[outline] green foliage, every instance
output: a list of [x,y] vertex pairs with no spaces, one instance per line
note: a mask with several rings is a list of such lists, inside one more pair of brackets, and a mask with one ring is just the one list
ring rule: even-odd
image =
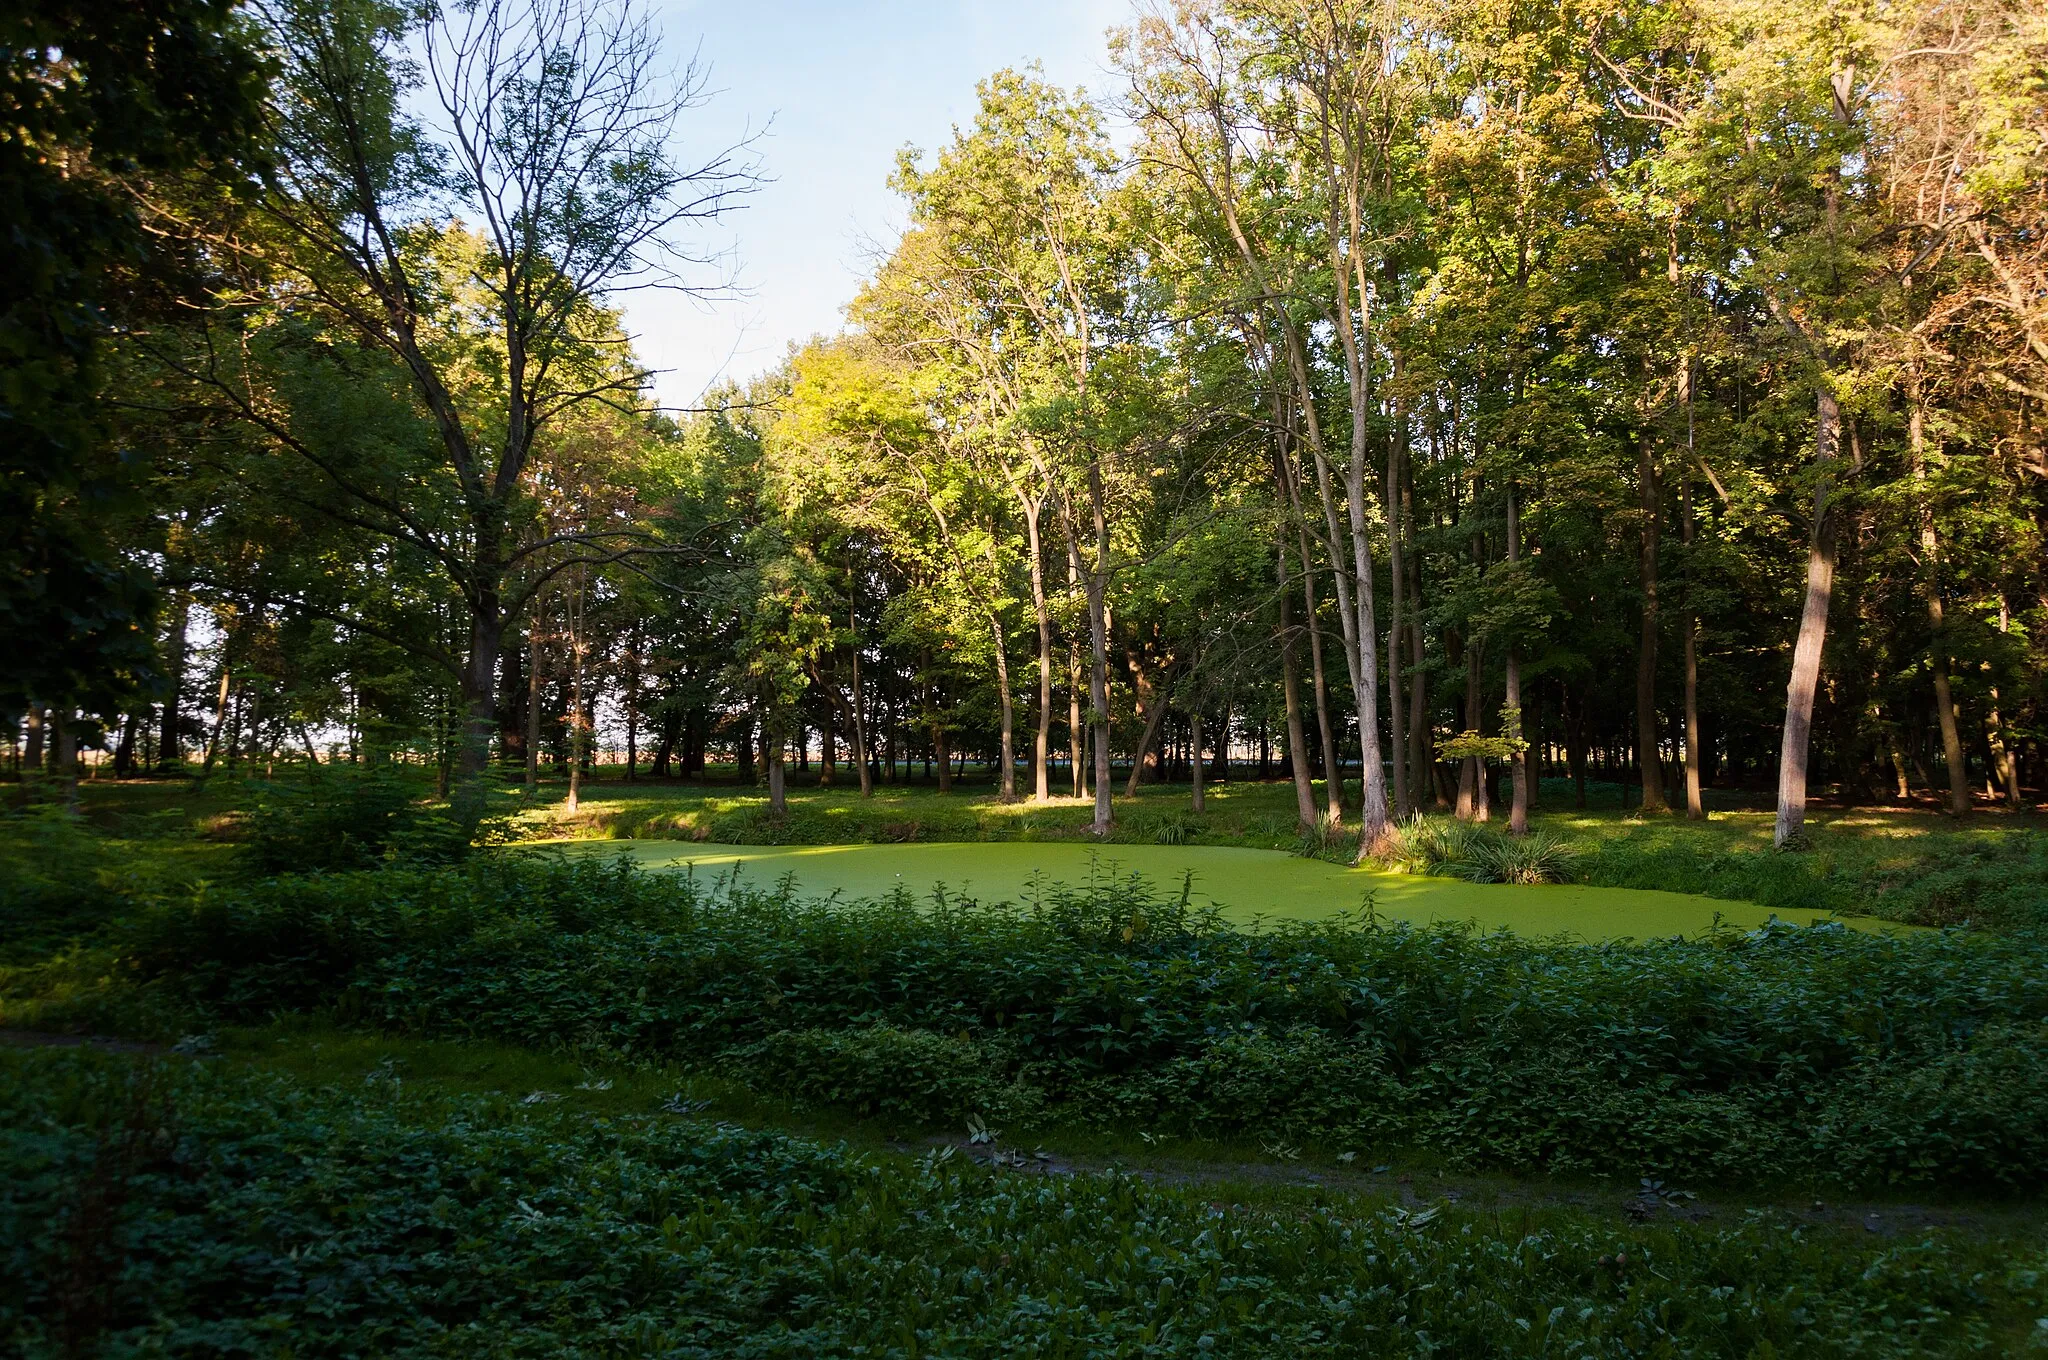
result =
[[5,821],[6,847],[0,862],[0,963],[33,957],[96,929],[124,899],[102,889],[95,870],[92,839],[75,817],[57,808],[38,808]]
[[0,710],[10,719],[32,704],[84,704],[106,714],[159,684],[152,642],[152,584],[121,536],[137,506],[140,457],[114,440],[107,421],[105,342],[114,325],[108,309],[129,317],[172,302],[191,286],[176,250],[138,220],[135,189],[146,176],[155,191],[196,168],[259,159],[261,58],[231,5],[219,0],[167,0],[147,7],[24,0],[0,16],[0,237],[9,242],[10,265],[0,276],[0,582],[0,629],[20,643],[0,677]]
[[969,1037],[880,1024],[852,1029],[783,1030],[732,1051],[728,1060],[739,1075],[801,1101],[814,1101],[872,1114],[925,1123],[949,1123],[969,1114],[1006,1121],[1031,1116],[1043,1106],[1043,1094],[1030,1087],[991,1076],[1005,1067]]
[[1437,747],[1440,758],[1449,761],[1460,761],[1471,758],[1487,761],[1499,762],[1509,760],[1527,749],[1528,741],[1506,736],[1484,736],[1475,730],[1469,729],[1454,736],[1438,740]]
[[366,869],[393,859],[426,864],[451,862],[464,856],[476,834],[448,811],[425,806],[407,781],[394,772],[373,768],[364,772],[341,770],[314,782],[269,785],[256,805],[249,824],[247,851],[253,869],[269,874]]
[[1764,1214],[1724,1226],[1611,1225],[1562,1214],[1510,1223],[1440,1205],[1415,1211],[1327,1198],[1218,1203],[1211,1189],[1148,1185],[1125,1175],[1042,1177],[935,1155],[912,1163],[651,1111],[610,1117],[505,1099],[435,1099],[389,1080],[317,1090],[201,1064],[129,1062],[80,1052],[0,1053],[0,1253],[19,1288],[0,1292],[0,1329],[23,1354],[273,1353],[285,1337],[296,1357],[653,1353],[684,1356],[954,1355],[1343,1356],[1415,1351],[1472,1356],[1898,1356],[2013,1352],[2048,1301],[2039,1244],[1926,1235],[1895,1243],[1837,1236]]
[[[888,1044],[930,1040],[869,1037],[836,1046],[772,1035],[874,1028],[963,1037],[986,1058],[986,1079],[1042,1089],[1050,1117],[1234,1135],[1280,1127],[1291,1137],[1353,1147],[1419,1148],[1461,1165],[1750,1181],[2029,1186],[2048,1152],[2048,1083],[2023,1076],[2048,1035],[2048,980],[2038,940],[1962,936],[1869,937],[1838,928],[1774,928],[1702,941],[1584,947],[1444,930],[1299,925],[1243,935],[1129,881],[1077,892],[1053,887],[1025,910],[888,902],[816,903],[601,864],[482,860],[455,870],[397,870],[251,885],[149,910],[103,967],[222,1021],[262,1019],[282,1010],[323,1008],[354,1024],[709,1063],[773,1062],[765,1081],[787,1083],[804,1053],[815,1054],[819,1086],[871,1103]],[[1954,1129],[1923,1148],[1899,1130]]]

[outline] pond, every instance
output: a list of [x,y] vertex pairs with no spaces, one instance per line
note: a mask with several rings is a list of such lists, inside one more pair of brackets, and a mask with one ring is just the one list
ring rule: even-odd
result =
[[[738,875],[746,883],[769,888],[788,876],[805,896],[883,897],[905,886],[922,901],[937,892],[989,902],[1029,900],[1037,883],[1058,882],[1079,885],[1104,878],[1141,875],[1160,891],[1177,894],[1189,874],[1195,904],[1219,906],[1225,918],[1241,925],[1279,919],[1312,920],[1360,910],[1369,898],[1379,917],[1419,924],[1441,921],[1473,922],[1482,930],[1505,928],[1530,937],[1571,936],[1590,942],[1700,934],[1720,923],[1748,929],[1774,918],[1798,925],[1836,919],[1824,911],[1787,909],[1667,892],[1572,885],[1494,885],[1358,869],[1271,851],[1236,847],[1017,842],[745,846],[665,840],[581,841],[537,843],[575,854],[623,855],[648,870]],[[1865,918],[1845,918],[1851,928],[1898,928]]]

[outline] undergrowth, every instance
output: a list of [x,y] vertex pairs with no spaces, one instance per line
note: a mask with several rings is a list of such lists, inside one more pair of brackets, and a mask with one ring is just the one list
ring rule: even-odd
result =
[[1319,1193],[1274,1201],[1142,1183],[1124,1175],[1048,1177],[933,1154],[912,1162],[702,1121],[664,1109],[604,1117],[499,1099],[433,1097],[377,1075],[351,1089],[316,1089],[239,1072],[72,1053],[0,1054],[0,1254],[16,1287],[0,1292],[0,1335],[17,1355],[567,1356],[1270,1356],[1883,1357],[2017,1354],[2038,1343],[2032,1319],[2048,1308],[2048,1262],[2037,1242],[1963,1240],[1938,1232],[1891,1244],[1804,1227],[1758,1212],[1730,1225],[1605,1224],[1558,1212],[1501,1220],[1443,1204],[1382,1209]]
[[1249,1133],[1358,1149],[1418,1150],[1456,1165],[1632,1177],[1681,1173],[1694,1181],[2033,1188],[2048,1157],[2048,975],[2037,940],[1952,934],[1887,939],[1834,928],[1781,928],[1643,945],[1556,945],[1454,929],[1296,924],[1247,935],[1132,880],[1078,892],[1055,887],[1015,910],[955,901],[819,902],[613,864],[485,857],[457,868],[286,878],[146,906],[107,946],[0,973],[0,1023],[90,1025],[123,1033],[318,1011],[351,1025],[718,1066],[812,1099],[935,1118],[981,1112],[1223,1136]]

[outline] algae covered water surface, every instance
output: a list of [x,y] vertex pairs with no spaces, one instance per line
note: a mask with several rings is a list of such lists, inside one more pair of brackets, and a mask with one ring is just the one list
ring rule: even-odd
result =
[[1000,842],[763,846],[646,840],[541,843],[570,853],[624,855],[645,869],[736,876],[755,887],[771,887],[787,876],[803,895],[874,899],[905,888],[921,900],[938,893],[988,902],[1030,900],[1039,885],[1141,875],[1161,892],[1178,893],[1186,880],[1196,905],[1215,905],[1232,922],[1322,919],[1371,907],[1380,918],[1414,923],[1469,922],[1483,930],[1505,928],[1531,937],[1574,936],[1591,941],[1701,934],[1720,924],[1748,929],[1775,919],[1799,925],[1837,919],[1823,910],[1778,909],[1670,892],[1568,885],[1504,885],[1372,871],[1258,849],[1206,846],[1089,845],[1066,842]]

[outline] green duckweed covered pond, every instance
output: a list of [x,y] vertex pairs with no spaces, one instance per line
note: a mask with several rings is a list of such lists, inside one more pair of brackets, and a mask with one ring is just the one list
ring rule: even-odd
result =
[[[1091,845],[1060,842],[1022,842],[745,846],[701,842],[588,840],[538,843],[568,853],[625,856],[647,870],[736,876],[754,887],[771,887],[787,876],[805,896],[885,897],[903,888],[922,900],[937,892],[986,902],[1031,900],[1036,884],[1141,875],[1160,890],[1177,893],[1190,875],[1193,902],[1218,907],[1225,919],[1242,925],[1264,920],[1320,920],[1371,905],[1380,918],[1415,923],[1468,922],[1485,931],[1503,928],[1531,937],[1574,936],[1589,941],[1699,935],[1721,925],[1749,929],[1775,919],[1800,925],[1838,919],[1827,911],[1776,908],[1670,892],[1568,885],[1501,885],[1364,870],[1265,850],[1210,846]],[[1846,917],[1843,923],[1858,929],[1911,929],[1873,920]]]

